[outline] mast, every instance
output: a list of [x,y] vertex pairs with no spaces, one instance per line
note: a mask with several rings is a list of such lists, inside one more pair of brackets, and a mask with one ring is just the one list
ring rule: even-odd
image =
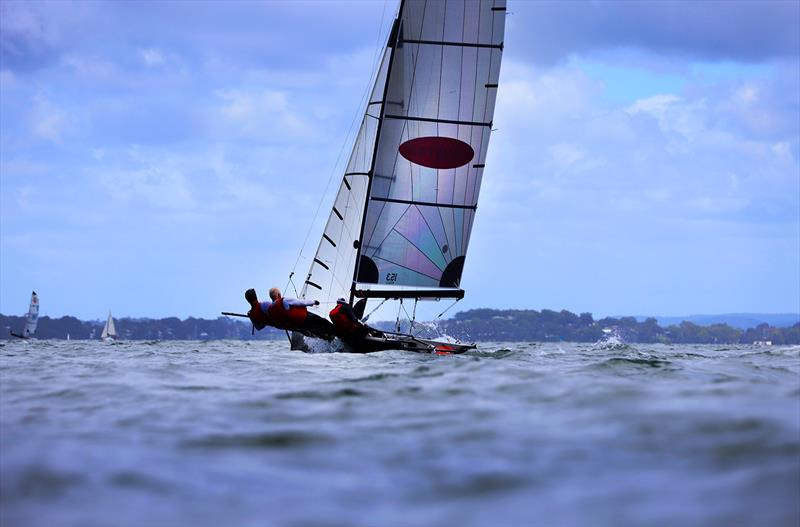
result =
[[380,140],[382,126],[385,119],[386,101],[394,60],[395,52],[398,42],[402,33],[402,19],[405,0],[401,0],[400,6],[389,37],[387,45],[391,48],[386,76],[381,101],[380,119],[379,120],[372,155],[372,159],[368,177],[367,189],[359,236],[357,240],[355,263],[350,292],[349,302],[352,306],[355,293],[355,287],[360,267],[360,261],[369,199],[373,180],[378,147]]

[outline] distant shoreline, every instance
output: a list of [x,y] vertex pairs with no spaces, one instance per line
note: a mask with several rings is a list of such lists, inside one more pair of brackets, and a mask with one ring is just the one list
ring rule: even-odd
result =
[[[800,345],[800,315],[785,314],[769,315],[745,314],[715,315],[695,315],[688,317],[660,317],[664,320],[683,320],[672,324],[663,324],[655,317],[605,317],[597,320],[589,313],[575,314],[568,311],[536,310],[502,310],[483,308],[459,312],[450,319],[441,320],[436,323],[416,323],[413,333],[423,336],[435,336],[440,332],[468,341],[542,341],[596,342],[612,335],[629,343],[743,344],[762,343]],[[124,340],[218,340],[222,339],[263,340],[286,339],[285,332],[269,328],[253,333],[250,324],[246,321],[221,316],[216,319],[189,318],[182,320],[176,317],[158,319],[140,318],[116,318],[118,331]],[[83,340],[99,338],[104,321],[83,321],[69,316],[54,318],[40,317],[36,337],[40,339],[67,339]],[[8,332],[22,328],[25,316],[9,316],[0,314],[0,340],[12,339]],[[792,316],[795,322],[786,326],[777,326],[763,320],[792,322]],[[747,328],[734,326],[748,320],[757,323]],[[376,326],[386,328],[395,326],[390,322],[377,322]],[[692,320],[709,322],[703,325]]]

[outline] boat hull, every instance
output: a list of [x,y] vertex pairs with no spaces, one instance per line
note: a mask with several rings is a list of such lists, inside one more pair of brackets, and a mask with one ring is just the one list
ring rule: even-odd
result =
[[[354,353],[369,353],[392,350],[406,351],[420,353],[429,353],[443,355],[460,354],[477,348],[474,344],[451,343],[419,338],[410,335],[399,333],[385,333],[381,336],[368,336],[356,341],[342,341],[345,345],[338,351]],[[308,352],[312,350],[301,333],[293,333],[290,340],[292,350]]]

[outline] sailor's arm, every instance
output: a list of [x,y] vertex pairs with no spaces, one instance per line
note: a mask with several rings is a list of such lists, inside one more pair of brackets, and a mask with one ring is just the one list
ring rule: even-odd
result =
[[307,307],[317,305],[320,303],[315,300],[305,300],[290,298],[283,298],[283,305],[286,310],[288,310],[292,307]]

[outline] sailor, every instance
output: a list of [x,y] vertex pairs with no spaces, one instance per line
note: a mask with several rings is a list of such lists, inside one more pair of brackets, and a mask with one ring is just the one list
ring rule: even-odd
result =
[[280,291],[276,286],[269,290],[270,301],[259,302],[255,290],[251,288],[245,292],[245,298],[251,306],[248,316],[256,329],[260,330],[268,325],[287,330],[299,330],[306,331],[313,336],[331,341],[335,334],[335,329],[331,323],[316,314],[307,311],[307,306],[319,305],[319,301],[315,300],[311,301],[289,298],[283,298]]
[[245,298],[252,308],[247,313],[247,315],[254,327],[259,331],[268,325],[276,326],[275,322],[271,320],[267,312],[270,302],[259,303],[255,290],[251,288],[245,292]]
[[378,330],[373,329],[359,321],[354,312],[352,307],[348,304],[344,298],[339,298],[335,307],[329,313],[330,318],[336,328],[338,336],[344,341],[350,343],[359,340],[368,335],[380,336],[384,335]]

